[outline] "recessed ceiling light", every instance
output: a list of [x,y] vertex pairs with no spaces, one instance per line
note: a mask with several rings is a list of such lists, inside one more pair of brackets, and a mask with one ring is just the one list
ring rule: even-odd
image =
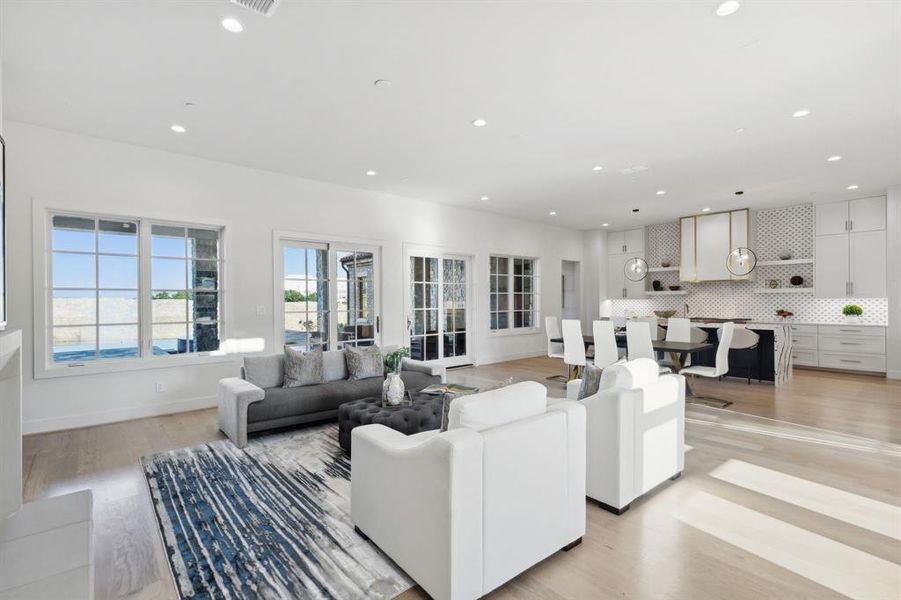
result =
[[374,86],[379,89],[387,89],[391,88],[393,84],[390,80],[379,79],[374,82]]
[[239,33],[243,31],[244,27],[242,23],[236,18],[228,16],[221,19],[220,23],[223,28],[230,32],[235,33]]
[[666,193],[666,191],[664,190],[657,190],[656,193],[656,195],[665,195]]
[[602,171],[603,169],[603,167],[599,165],[595,165],[592,170],[595,171]]
[[745,132],[745,128],[741,127],[735,130],[736,133],[741,133]]
[[717,7],[716,12],[717,15],[722,17],[731,15],[738,11],[740,7],[740,3],[735,0],[728,0],[723,2]]
[[603,222],[602,227],[608,227],[609,225],[609,223],[604,223]]
[[795,111],[792,115],[792,117],[797,118],[805,117],[809,115],[810,111],[807,109],[802,109]]
[[702,212],[709,212],[711,209],[712,208],[706,207],[702,209]]
[[828,163],[829,162],[836,162],[841,160],[843,158],[839,155],[834,155],[827,158]]
[[369,170],[365,172],[367,176],[376,176],[377,174],[377,172],[373,170]]
[[850,190],[855,190],[859,188],[859,186],[855,184],[854,184],[847,186],[847,189]]
[[479,199],[481,199],[481,201],[488,201],[489,199],[489,197],[487,196],[483,196]]
[[186,132],[186,128],[182,125],[178,124],[172,124],[170,128],[172,132],[179,133],[184,133]]
[[549,214],[551,216],[555,216],[557,215],[556,211],[550,211]]
[[487,125],[487,121],[483,119],[477,119],[472,121],[472,125],[478,127],[483,127]]

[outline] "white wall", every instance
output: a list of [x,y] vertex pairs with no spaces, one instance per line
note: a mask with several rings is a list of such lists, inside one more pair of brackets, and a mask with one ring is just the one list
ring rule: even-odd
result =
[[888,321],[887,338],[887,377],[901,380],[901,260],[897,260],[901,255],[901,185],[896,185],[889,188],[887,194],[887,267]]
[[594,230],[582,232],[583,258],[582,266],[583,280],[582,326],[584,331],[589,331],[592,325],[592,321],[599,317],[599,304],[603,296],[600,290],[606,290],[606,232],[602,230]]
[[[274,351],[272,238],[274,229],[353,239],[380,240],[383,260],[382,287],[383,344],[400,344],[404,334],[403,244],[440,246],[474,255],[475,357],[480,364],[545,353],[544,332],[527,335],[491,336],[487,328],[488,254],[494,252],[540,257],[542,314],[559,314],[561,260],[581,260],[582,240],[580,232],[490,214],[317,182],[72,134],[9,121],[5,129],[9,146],[16,149],[7,156],[10,185],[9,229],[10,307],[11,326],[25,331],[25,431],[51,430],[211,405],[217,379],[237,373],[237,360],[228,363],[37,380],[33,379],[32,203],[59,208],[146,217],[165,216],[200,222],[210,218],[229,222],[230,296],[232,322],[224,334],[230,338],[265,337],[268,352]],[[155,392],[155,381],[164,383],[164,393]],[[257,305],[266,306],[266,315],[256,315]]]

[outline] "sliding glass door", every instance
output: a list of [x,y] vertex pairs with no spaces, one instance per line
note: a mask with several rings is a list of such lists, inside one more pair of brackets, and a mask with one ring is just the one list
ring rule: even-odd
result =
[[282,319],[284,344],[306,350],[320,347],[324,350],[339,349],[347,345],[363,346],[376,344],[379,337],[378,271],[378,248],[341,243],[337,244],[288,240],[282,239],[280,245],[283,300],[280,304]]
[[407,255],[409,292],[407,302],[408,341],[412,357],[417,360],[438,361],[448,366],[472,363],[469,353],[469,330],[470,314],[468,309],[470,257],[414,252]]

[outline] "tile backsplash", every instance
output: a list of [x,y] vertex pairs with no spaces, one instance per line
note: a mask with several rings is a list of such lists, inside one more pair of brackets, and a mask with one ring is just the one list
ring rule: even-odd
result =
[[[678,310],[681,315],[687,303],[690,316],[724,318],[747,318],[759,321],[774,321],[776,309],[786,309],[795,313],[794,322],[839,323],[845,321],[840,309],[848,303],[858,304],[864,309],[861,324],[886,325],[888,317],[888,302],[886,298],[849,299],[845,298],[817,298],[810,294],[758,294],[754,289],[767,287],[770,279],[778,280],[777,287],[790,287],[789,278],[799,274],[804,280],[801,287],[813,287],[813,264],[758,266],[753,280],[693,283],[679,282],[677,272],[649,273],[648,289],[654,279],[660,280],[663,286],[680,285],[689,293],[681,296],[662,296],[643,299],[616,299],[612,300],[614,315],[632,314],[647,315],[656,310]],[[778,260],[780,252],[789,251],[794,259],[813,258],[814,205],[807,204],[789,207],[755,211],[755,248],[759,261]],[[650,226],[646,230],[646,259],[651,267],[658,267],[664,260],[679,264],[679,223],[664,223]]]

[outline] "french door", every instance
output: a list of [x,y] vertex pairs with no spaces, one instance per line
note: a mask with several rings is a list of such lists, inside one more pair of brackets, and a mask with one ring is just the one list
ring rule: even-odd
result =
[[416,360],[437,361],[447,366],[453,366],[472,363],[469,349],[472,342],[470,334],[471,313],[469,303],[471,284],[471,258],[467,256],[422,252],[407,252],[406,259],[408,267],[407,280],[407,340],[411,350],[411,357]]
[[320,347],[324,350],[339,349],[347,345],[364,346],[378,343],[380,323],[378,290],[379,262],[379,248],[346,243],[325,243],[282,239],[279,243],[279,270],[282,275],[277,303],[284,344],[306,350]]

